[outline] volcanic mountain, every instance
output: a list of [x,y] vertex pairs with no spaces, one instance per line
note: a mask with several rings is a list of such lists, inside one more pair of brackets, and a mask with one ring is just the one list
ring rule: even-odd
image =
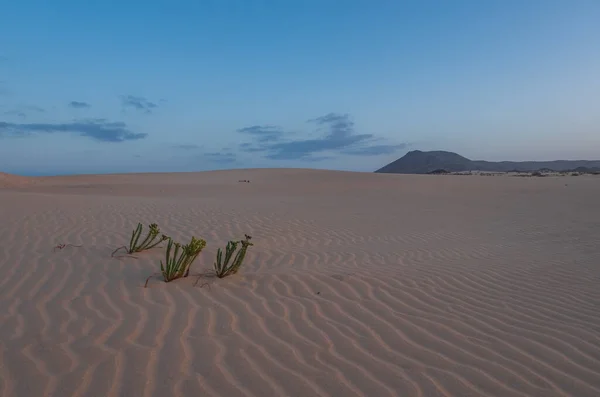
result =
[[377,173],[425,174],[435,171],[444,170],[448,172],[473,171],[500,172],[518,171],[523,172],[530,172],[545,169],[555,171],[568,171],[573,170],[600,171],[600,160],[593,161],[585,160],[528,161],[520,162],[507,161],[495,162],[476,160],[471,160],[456,153],[445,151],[427,151],[413,150],[397,160],[375,171]]

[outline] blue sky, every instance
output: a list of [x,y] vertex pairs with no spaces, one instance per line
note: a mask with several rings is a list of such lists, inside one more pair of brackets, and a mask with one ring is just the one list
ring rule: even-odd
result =
[[600,2],[596,0],[362,1],[345,0],[131,1],[112,2],[0,0],[0,171],[24,174],[49,174],[204,170],[247,167],[301,167],[372,171],[413,150],[451,150],[474,159],[499,160],[600,159]]

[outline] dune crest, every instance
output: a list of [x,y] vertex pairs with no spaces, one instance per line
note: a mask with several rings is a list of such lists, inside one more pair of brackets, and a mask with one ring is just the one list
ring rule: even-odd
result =
[[[532,178],[394,175],[286,169],[280,170],[241,170],[180,174],[102,175],[29,179],[0,174],[0,185],[27,188],[0,190],[0,273],[0,396],[404,396],[492,396],[597,397],[600,393],[600,215],[600,179],[592,176]],[[252,246],[239,273],[224,279],[206,277],[194,287],[195,277],[164,283],[156,276],[143,288],[146,278],[157,270],[165,249],[155,248],[132,257],[111,258],[111,251],[127,242],[136,222],[159,224],[161,231],[179,241],[187,241],[192,235],[206,239],[207,245],[193,265],[192,274],[210,270],[218,248],[230,240],[252,235]],[[59,243],[76,245],[53,250]]]

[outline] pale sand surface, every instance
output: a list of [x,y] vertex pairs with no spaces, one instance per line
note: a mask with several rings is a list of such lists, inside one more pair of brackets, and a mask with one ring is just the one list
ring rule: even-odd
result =
[[[206,173],[84,176],[25,179],[3,175],[0,203],[0,396],[45,396],[228,396],[506,396],[600,396],[600,178],[591,176],[534,178],[388,175],[304,170],[239,170]],[[111,259],[111,251],[126,243],[137,222],[157,222],[164,232],[185,243],[192,235],[205,238],[209,244],[193,266],[196,272],[210,269],[217,247],[251,233],[254,244],[240,273],[225,280],[205,279],[194,288],[195,277],[166,284],[156,277],[143,289],[145,278],[157,270],[164,251],[158,248],[134,258]],[[52,252],[58,243],[82,245]]]

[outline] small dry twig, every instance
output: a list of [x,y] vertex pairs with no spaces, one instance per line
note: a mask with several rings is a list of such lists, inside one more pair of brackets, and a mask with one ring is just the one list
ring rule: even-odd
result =
[[[200,288],[204,288],[202,287],[207,286],[210,292],[211,288],[211,284],[207,282],[200,284]],[[198,279],[195,284],[193,286],[195,287],[197,285]]]
[[69,246],[74,247],[82,247],[82,245],[66,244],[62,243],[57,245],[53,248],[53,252],[56,252],[57,248],[59,250],[61,250]]
[[162,273],[154,273],[152,274],[147,278],[145,283],[144,288],[147,288],[148,283],[151,278],[157,275],[159,275]]
[[[193,287],[196,287],[200,281],[201,278],[209,276],[208,277],[214,276],[214,274],[210,272],[203,272],[205,273],[201,273],[197,274],[197,276],[196,280],[193,285]],[[205,282],[201,284],[200,283],[200,288],[205,287],[203,286],[208,286],[209,290],[211,289],[210,287],[211,283],[209,282]]]

